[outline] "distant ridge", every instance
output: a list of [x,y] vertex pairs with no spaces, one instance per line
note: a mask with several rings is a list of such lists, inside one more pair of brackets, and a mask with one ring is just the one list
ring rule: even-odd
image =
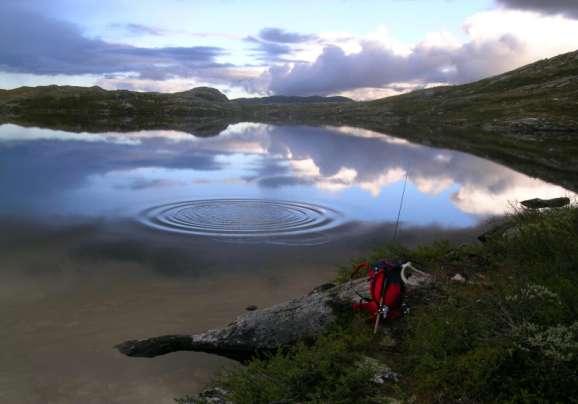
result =
[[336,103],[353,102],[355,101],[347,97],[339,96],[330,96],[326,97],[322,96],[288,96],[279,95],[275,96],[262,97],[248,98],[240,98],[231,100],[249,105],[256,104],[303,104],[326,103]]

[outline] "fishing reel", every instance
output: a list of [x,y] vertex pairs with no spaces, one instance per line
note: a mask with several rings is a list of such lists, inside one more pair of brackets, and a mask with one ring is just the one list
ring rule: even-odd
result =
[[378,308],[377,315],[381,317],[381,318],[385,320],[386,319],[390,309],[389,306],[385,305],[383,305]]

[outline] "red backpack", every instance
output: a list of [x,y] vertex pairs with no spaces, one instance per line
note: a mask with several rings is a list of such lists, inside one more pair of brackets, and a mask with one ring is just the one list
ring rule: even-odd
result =
[[370,299],[364,297],[360,295],[362,301],[353,305],[353,310],[363,310],[369,312],[374,320],[377,320],[377,314],[380,313],[380,319],[395,319],[400,317],[402,313],[402,305],[405,292],[405,287],[401,277],[402,266],[385,260],[382,260],[370,265],[367,261],[355,267],[354,274],[361,269],[366,269],[369,283]]

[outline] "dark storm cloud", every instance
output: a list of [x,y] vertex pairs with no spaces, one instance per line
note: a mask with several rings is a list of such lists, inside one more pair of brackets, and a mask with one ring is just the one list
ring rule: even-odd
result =
[[202,46],[190,47],[145,48],[109,43],[103,40],[85,37],[78,27],[69,23],[52,19],[20,7],[13,2],[0,3],[0,70],[23,73],[44,74],[99,74],[127,72],[135,72],[147,77],[161,78],[170,75],[191,75],[197,69],[219,66],[214,59],[218,56],[224,54],[224,50],[217,47],[206,47]]
[[560,14],[574,18],[578,18],[578,0],[497,0],[499,4],[509,8],[523,10],[537,11],[546,14]]
[[331,94],[337,92],[367,87],[384,87],[398,82],[429,83],[441,82],[454,83],[461,83],[500,73],[516,66],[525,49],[522,43],[513,36],[507,35],[495,40],[470,42],[455,48],[417,45],[408,56],[397,54],[377,43],[371,42],[364,42],[359,53],[347,54],[338,46],[326,46],[321,54],[314,62],[298,64],[292,67],[284,66],[273,66],[264,77],[270,91],[276,94],[295,95]]

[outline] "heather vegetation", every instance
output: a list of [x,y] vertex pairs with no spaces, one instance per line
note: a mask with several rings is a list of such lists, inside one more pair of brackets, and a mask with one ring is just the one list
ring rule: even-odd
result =
[[[379,403],[383,402],[462,403],[506,402],[513,403],[562,403],[578,401],[578,321],[578,206],[547,210],[520,210],[507,217],[508,224],[483,243],[453,246],[443,241],[411,249],[393,245],[387,246],[370,258],[383,257],[412,260],[435,276],[435,283],[425,291],[408,295],[411,312],[402,319],[388,324],[376,337],[372,335],[371,326],[360,316],[344,315],[340,325],[312,344],[303,343],[267,358],[257,359],[244,366],[228,371],[216,382],[230,393],[228,398],[237,403],[305,402],[320,403]],[[375,383],[376,363],[385,364],[400,376],[398,382],[391,378],[380,384]],[[464,277],[463,283],[451,279],[457,272]],[[348,275],[341,273],[339,279],[344,282]],[[192,398],[178,401],[195,402]]]

